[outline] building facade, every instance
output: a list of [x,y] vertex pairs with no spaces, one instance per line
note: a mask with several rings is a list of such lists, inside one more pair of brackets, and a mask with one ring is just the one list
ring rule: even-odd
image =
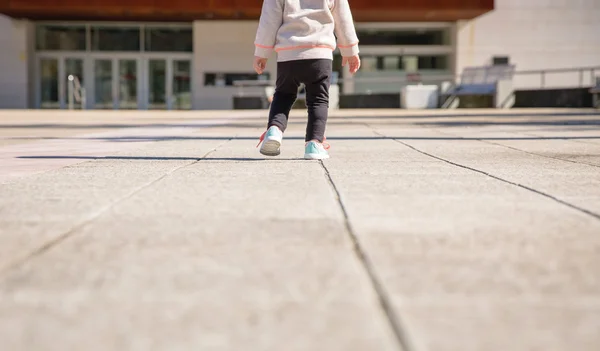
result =
[[[232,82],[239,80],[272,80],[276,74],[275,56],[269,63],[264,76],[255,75],[251,66],[254,38],[262,0],[154,0],[89,1],[84,4],[70,0],[51,5],[45,0],[0,0],[0,71],[0,108],[164,109],[168,110],[229,109],[233,107],[232,96],[240,90]],[[352,78],[341,67],[341,58],[336,54],[335,65],[343,93],[400,92],[402,79],[415,72],[430,83],[451,80],[467,66],[490,64],[498,60],[515,64],[518,70],[531,70],[600,65],[600,0],[539,0],[533,1],[501,0],[449,0],[392,1],[351,0],[361,46],[363,69]],[[85,95],[84,107],[75,99],[69,75],[79,83]],[[517,77],[516,85],[536,85],[539,77]],[[566,84],[577,75],[556,78],[558,84]]]

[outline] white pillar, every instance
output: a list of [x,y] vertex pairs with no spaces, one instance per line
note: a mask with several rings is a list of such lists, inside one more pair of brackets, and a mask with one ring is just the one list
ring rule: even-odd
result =
[[29,107],[30,103],[30,56],[34,54],[30,49],[30,45],[29,37],[32,27],[30,21],[20,20],[16,20],[0,14],[0,49],[0,88],[0,108],[21,109],[25,109]]

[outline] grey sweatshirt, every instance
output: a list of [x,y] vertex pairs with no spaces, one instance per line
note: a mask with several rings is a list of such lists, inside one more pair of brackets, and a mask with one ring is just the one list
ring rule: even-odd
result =
[[255,40],[255,56],[268,58],[274,49],[278,53],[278,62],[306,59],[333,59],[333,52],[338,46],[343,57],[356,56],[359,52],[358,41],[348,0],[264,0],[260,21]]

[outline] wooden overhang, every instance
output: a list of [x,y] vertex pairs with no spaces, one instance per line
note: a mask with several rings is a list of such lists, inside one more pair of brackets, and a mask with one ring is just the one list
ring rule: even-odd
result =
[[[262,0],[0,0],[0,13],[17,18],[25,18],[37,20],[96,20],[119,21],[167,21],[178,22],[215,19],[230,20],[255,20],[259,18],[262,4]],[[405,21],[426,22],[453,21],[475,18],[494,9],[494,0],[350,0],[355,22],[388,22]]]

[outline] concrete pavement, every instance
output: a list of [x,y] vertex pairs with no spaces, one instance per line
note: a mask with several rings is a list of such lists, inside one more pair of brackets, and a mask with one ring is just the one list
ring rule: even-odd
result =
[[600,164],[600,114],[590,110],[489,110],[431,111],[364,110],[334,112],[327,129],[333,158],[324,162],[301,161],[306,116],[295,110],[280,158],[264,159],[255,147],[264,126],[264,112],[82,112],[0,111],[0,338],[3,350],[401,350],[405,351],[470,350],[596,350],[600,348]]

